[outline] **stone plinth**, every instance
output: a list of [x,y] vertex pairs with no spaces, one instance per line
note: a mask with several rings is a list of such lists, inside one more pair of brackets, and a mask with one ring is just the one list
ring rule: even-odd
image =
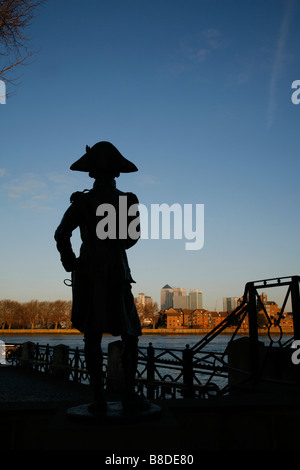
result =
[[89,404],[85,404],[73,407],[67,410],[67,418],[71,420],[83,423],[108,424],[122,424],[135,423],[143,421],[155,420],[160,417],[162,411],[160,406],[151,403],[149,409],[136,411],[124,412],[121,402],[107,402],[107,411],[102,413],[91,413],[88,408]]

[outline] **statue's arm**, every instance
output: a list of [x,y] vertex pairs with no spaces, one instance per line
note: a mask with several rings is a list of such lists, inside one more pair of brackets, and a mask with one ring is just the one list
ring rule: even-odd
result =
[[76,256],[72,248],[71,239],[72,233],[79,225],[79,220],[77,211],[73,204],[67,209],[60,223],[55,232],[54,238],[55,238],[57,248],[60,254],[60,258],[63,266],[67,272],[72,272],[75,268],[76,260]]

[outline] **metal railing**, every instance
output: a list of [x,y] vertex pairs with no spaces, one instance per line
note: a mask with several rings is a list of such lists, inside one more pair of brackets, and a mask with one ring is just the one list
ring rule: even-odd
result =
[[[199,368],[197,363],[199,359],[192,352],[188,345],[184,349],[154,348],[150,342],[149,347],[139,347],[138,366],[136,381],[136,388],[140,394],[149,398],[158,398],[203,397],[220,392],[221,387],[209,380],[204,384],[202,376],[206,374],[217,376],[226,378],[227,365],[221,360],[222,353],[206,353],[202,360]],[[78,348],[73,349],[62,345],[57,346],[41,345],[37,343],[26,343],[20,344],[6,345],[6,360],[9,365],[25,367],[33,370],[66,378],[77,383],[89,383],[89,379],[85,361],[84,351]],[[104,386],[107,378],[107,371],[108,353],[103,352],[103,368]],[[55,353],[63,348],[66,359],[59,364],[55,359]],[[24,353],[24,347],[30,348],[30,355]],[[216,361],[219,365],[217,368]]]
[[[246,284],[241,304],[218,325],[191,347],[187,344],[184,349],[168,348],[156,348],[150,343],[148,347],[139,347],[138,369],[136,379],[136,389],[142,395],[151,399],[166,398],[203,398],[227,395],[231,388],[247,383],[257,383],[263,380],[281,381],[295,384],[299,384],[297,367],[292,364],[290,347],[294,339],[300,339],[300,314],[299,275],[251,282]],[[43,372],[62,376],[75,382],[89,382],[83,350],[65,347],[64,351],[57,346],[30,344],[26,359],[24,359],[24,345],[15,345],[8,348],[6,356],[9,364],[26,366]],[[275,323],[267,312],[258,293],[258,288],[287,287],[284,301]],[[286,305],[289,297],[291,301],[293,320],[293,334],[283,340],[281,323]],[[214,339],[230,327],[234,330],[226,347],[222,352],[212,350]],[[258,311],[263,312],[266,322],[266,336],[270,343],[262,345],[258,333]],[[241,343],[235,341],[241,331],[241,324],[248,314],[249,336],[244,335]],[[278,358],[279,353],[281,358],[281,372],[276,374],[272,365]],[[104,352],[103,373],[106,381],[108,354]],[[278,331],[276,342],[272,336],[271,331],[275,326]],[[239,365],[240,357],[244,358],[244,363]]]

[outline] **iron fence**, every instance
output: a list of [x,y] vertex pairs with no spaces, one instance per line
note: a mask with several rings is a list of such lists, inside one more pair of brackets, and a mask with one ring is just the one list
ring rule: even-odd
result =
[[[138,393],[151,399],[166,398],[207,398],[227,395],[233,387],[263,380],[280,381],[298,384],[298,370],[291,362],[291,346],[294,339],[300,339],[300,313],[299,276],[293,276],[252,282],[246,284],[241,304],[218,325],[191,347],[187,344],[184,349],[168,348],[154,348],[151,343],[146,347],[139,347],[136,387]],[[88,383],[88,377],[83,350],[67,348],[63,351],[56,346],[42,345],[30,343],[27,347],[27,358],[24,360],[24,345],[15,345],[7,346],[6,358],[8,364],[26,366],[45,373],[60,375],[75,382]],[[282,307],[274,323],[261,301],[258,292],[258,288],[286,287],[287,290]],[[285,307],[289,296],[291,300],[293,321],[293,334],[287,339],[283,336],[281,324]],[[222,352],[212,350],[214,339],[229,327],[234,329],[226,348]],[[261,310],[266,320],[266,333],[269,343],[263,345],[259,339],[257,313]],[[246,314],[248,315],[249,335],[243,337],[241,342],[236,341]],[[108,353],[104,352],[103,373],[105,384],[107,377]],[[276,340],[272,336],[271,331],[275,326],[278,330]],[[280,373],[274,371],[274,362],[277,367],[280,361]]]

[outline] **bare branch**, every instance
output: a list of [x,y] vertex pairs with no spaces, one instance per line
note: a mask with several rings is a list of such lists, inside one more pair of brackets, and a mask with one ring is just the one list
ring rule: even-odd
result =
[[45,2],[45,0],[0,0],[0,56],[5,57],[6,59],[6,64],[0,66],[0,78],[4,80],[8,80],[6,74],[19,65],[24,65],[29,57],[31,57],[34,52],[29,52],[27,48],[29,39],[25,32],[31,24],[31,20],[34,18],[37,8]]

